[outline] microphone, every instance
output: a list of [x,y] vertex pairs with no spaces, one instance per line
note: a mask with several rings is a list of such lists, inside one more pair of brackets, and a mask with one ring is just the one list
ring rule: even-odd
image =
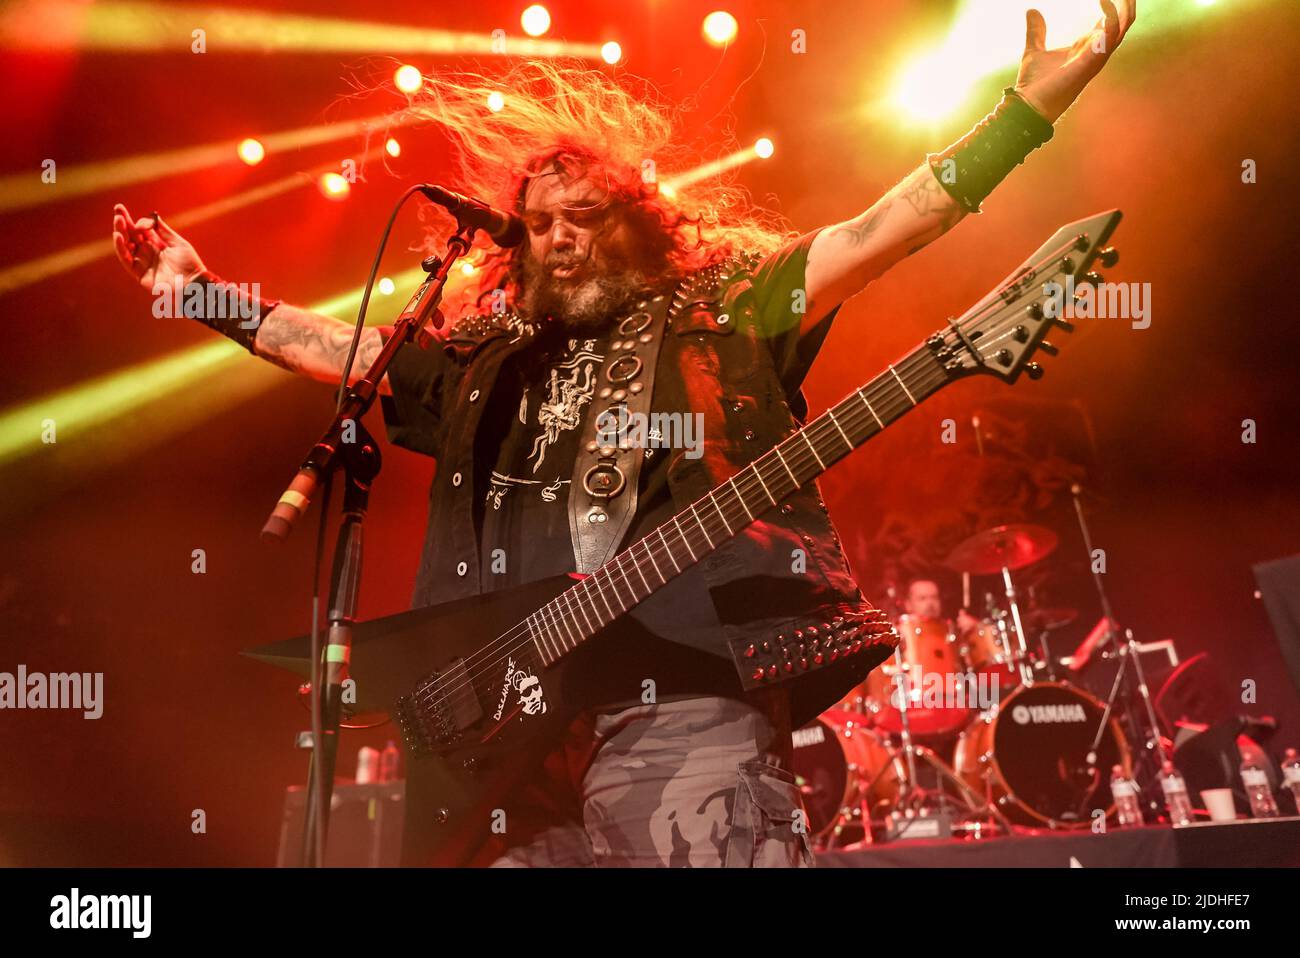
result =
[[527,234],[522,219],[513,213],[498,210],[481,201],[432,184],[421,184],[418,189],[430,201],[445,208],[455,216],[460,226],[476,228],[486,232],[499,247],[508,248],[520,245]]

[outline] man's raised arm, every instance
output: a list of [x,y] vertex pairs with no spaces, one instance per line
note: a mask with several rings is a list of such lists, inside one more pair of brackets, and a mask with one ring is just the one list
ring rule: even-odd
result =
[[[254,300],[240,304],[250,308],[247,313],[225,316],[197,316],[193,317],[239,343],[255,355],[295,373],[336,386],[341,377],[353,335],[353,324],[284,303]],[[115,205],[113,239],[116,254],[123,267],[150,294],[173,297],[173,315],[183,315],[176,300],[181,291],[198,284],[202,288],[220,281],[208,271],[192,245],[154,213],[135,221],[124,205]],[[363,329],[350,377],[354,383],[367,369],[384,344],[380,327]],[[378,383],[380,394],[392,394],[387,378]]]
[[898,261],[919,250],[951,228],[968,212],[977,212],[982,201],[1003,178],[1032,151],[1052,136],[1052,125],[1103,66],[1123,38],[1136,16],[1136,0],[1099,0],[1104,16],[1069,47],[1046,49],[1046,22],[1036,9],[1026,13],[1026,43],[1016,83],[993,112],[964,137],[943,152],[933,155],[862,214],[819,231],[810,248],[806,270],[807,310],[801,323],[808,333],[835,305],[854,295]]

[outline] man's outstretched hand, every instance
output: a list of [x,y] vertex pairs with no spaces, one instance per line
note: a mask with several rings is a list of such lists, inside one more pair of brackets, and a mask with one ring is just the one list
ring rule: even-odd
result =
[[1071,105],[1091,79],[1098,73],[1121,42],[1136,17],[1136,0],[1099,0],[1104,17],[1069,47],[1046,49],[1046,22],[1037,9],[1028,10],[1026,16],[1026,43],[1015,88],[1018,93],[1052,123]]
[[124,268],[146,291],[153,292],[157,286],[171,286],[179,279],[182,285],[204,270],[204,265],[192,245],[154,214],[134,221],[124,204],[116,204],[114,208],[113,241],[117,258]]

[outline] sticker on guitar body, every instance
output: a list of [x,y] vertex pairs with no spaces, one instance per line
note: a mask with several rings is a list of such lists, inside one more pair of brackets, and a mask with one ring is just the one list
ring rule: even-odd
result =
[[531,715],[546,714],[548,707],[543,697],[543,690],[539,679],[526,669],[517,669],[513,658],[509,658],[497,709],[493,715],[494,720],[500,721],[505,709],[507,700],[512,690],[518,693],[520,697],[514,705],[522,707],[523,714]]

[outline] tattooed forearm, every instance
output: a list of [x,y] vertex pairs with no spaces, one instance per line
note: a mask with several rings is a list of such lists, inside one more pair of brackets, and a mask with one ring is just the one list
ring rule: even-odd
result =
[[[341,376],[353,335],[353,325],[282,303],[263,320],[254,342],[254,348],[257,355],[285,369],[317,380],[336,384]],[[360,378],[382,348],[382,340],[378,329],[368,327],[362,333],[353,367],[352,379]]]
[[[945,191],[928,164],[922,164],[862,214],[850,220],[829,227],[818,234],[810,247],[806,275],[808,300],[831,306],[853,296],[899,261],[922,248],[952,228],[964,216],[964,210]],[[810,308],[807,315],[813,323],[817,314]]]
[[918,216],[934,215],[938,220],[942,232],[949,230],[962,218],[963,210],[959,205],[941,186],[931,170],[923,168],[915,172],[904,185],[903,195]]
[[886,220],[893,202],[892,198],[886,197],[869,210],[864,216],[832,227],[827,231],[831,236],[854,248],[866,245],[877,230]]

